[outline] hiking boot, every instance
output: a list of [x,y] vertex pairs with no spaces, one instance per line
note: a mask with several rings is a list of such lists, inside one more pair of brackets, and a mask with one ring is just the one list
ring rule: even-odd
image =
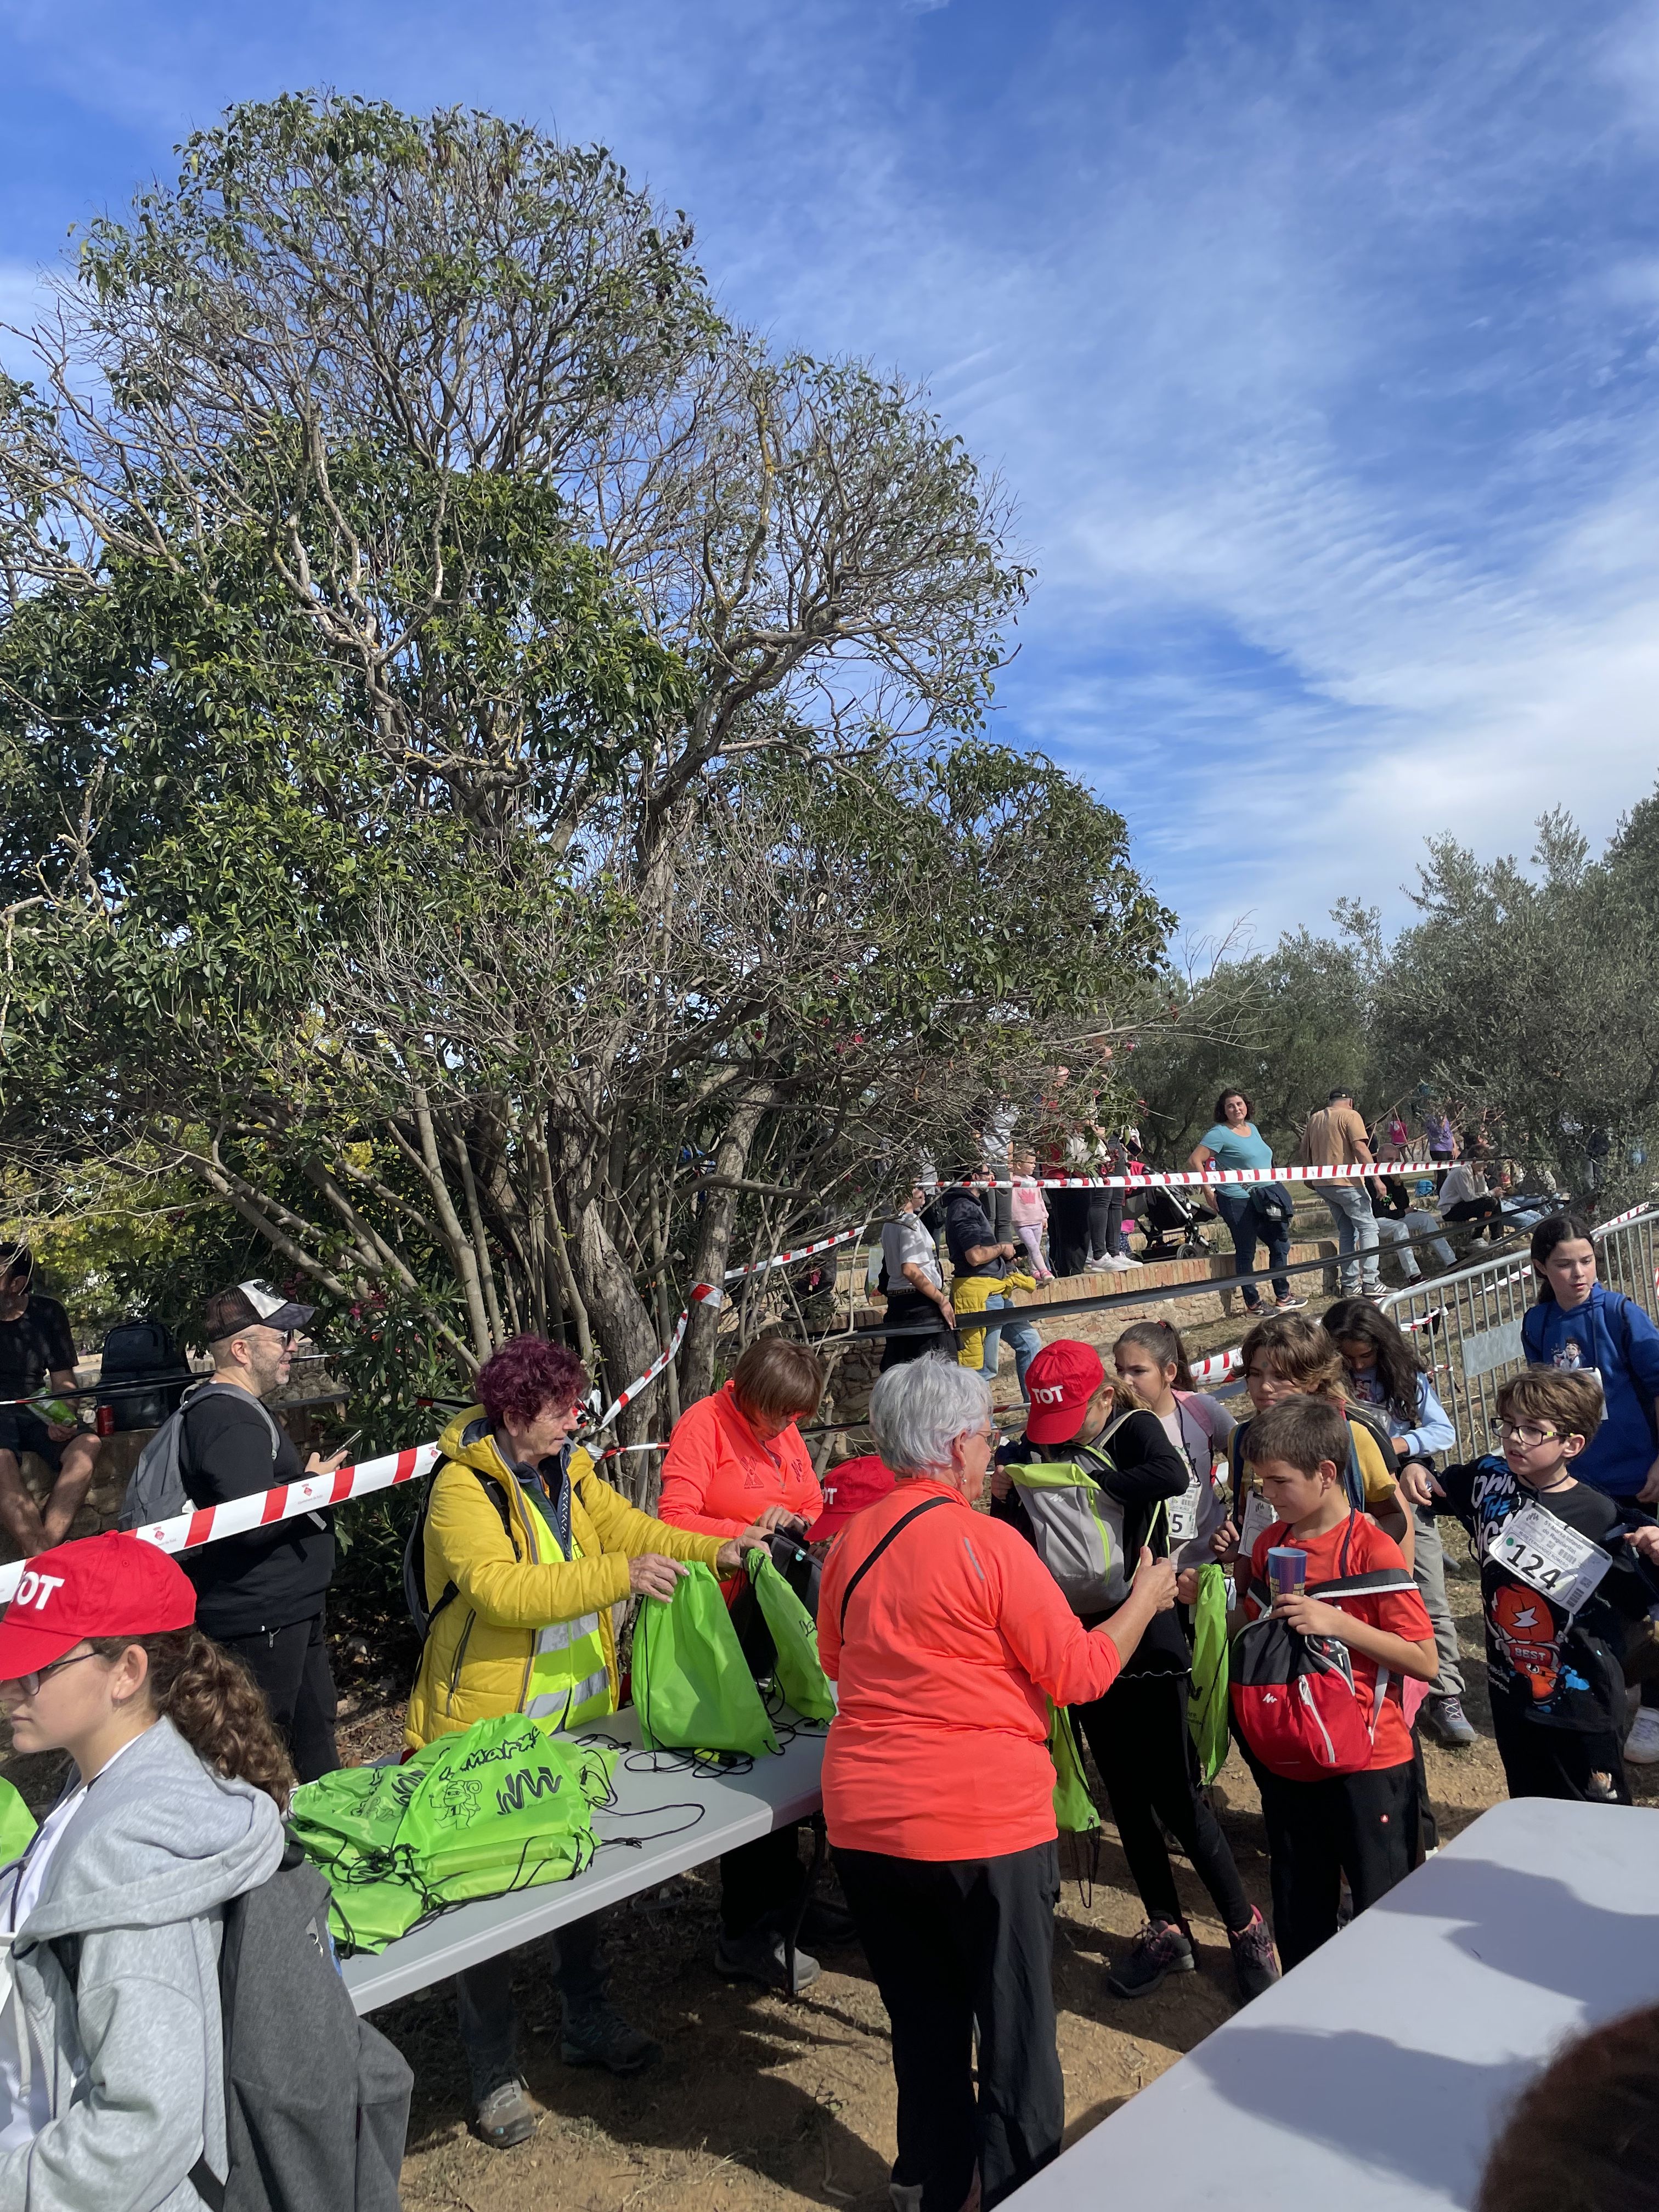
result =
[[1246,2002],[1263,1993],[1280,1978],[1272,1935],[1259,1909],[1255,1909],[1249,1924],[1241,1931],[1229,1933],[1228,1939],[1240,1994]]
[[1477,1732],[1468,1719],[1460,1698],[1455,1695],[1428,1698],[1424,1708],[1424,1719],[1442,1744],[1450,1747],[1468,1747],[1477,1741]]
[[528,2139],[538,2130],[538,2116],[523,2081],[515,2077],[498,2085],[480,2100],[470,2122],[471,2131],[483,2143],[496,2148],[511,2148]]
[[1195,1972],[1195,1958],[1189,1935],[1182,1924],[1164,1920],[1151,1920],[1136,1936],[1127,1958],[1110,1972],[1106,1985],[1109,1993],[1121,1999],[1138,1998],[1152,1993],[1171,1974]]
[[921,2212],[924,2187],[922,2184],[902,2184],[894,2180],[889,2184],[890,2198],[894,2212]]
[[769,1919],[736,1935],[723,1930],[715,1942],[714,1961],[716,1971],[726,1979],[746,1979],[797,1996],[818,1978],[820,1969],[817,1960],[797,1946],[794,1956],[794,1977],[792,1989],[787,1972],[785,1938],[781,1929]]
[[1659,1765],[1659,1709],[1644,1706],[1638,1711],[1626,1741],[1625,1754],[1626,1760],[1639,1765]]
[[1585,1786],[1584,1795],[1587,1802],[1617,1805],[1620,1801],[1612,1772],[1594,1770],[1589,1776]]
[[599,2002],[575,2008],[565,2006],[560,2057],[569,2067],[597,2066],[619,2076],[635,2075],[657,2062],[663,2056],[660,2045],[635,2027],[608,2003]]

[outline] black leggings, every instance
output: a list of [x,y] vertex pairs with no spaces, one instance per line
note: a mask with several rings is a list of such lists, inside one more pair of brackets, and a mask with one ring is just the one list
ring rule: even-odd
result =
[[1130,1871],[1149,1918],[1183,1922],[1174,1870],[1158,1826],[1159,1820],[1176,1838],[1208,1892],[1230,1934],[1248,1927],[1253,1916],[1229,1847],[1202,1790],[1201,1774],[1185,1712],[1189,1679],[1184,1674],[1121,1676],[1102,1698],[1073,1708],[1073,1718],[1082,1726],[1104,1784]]

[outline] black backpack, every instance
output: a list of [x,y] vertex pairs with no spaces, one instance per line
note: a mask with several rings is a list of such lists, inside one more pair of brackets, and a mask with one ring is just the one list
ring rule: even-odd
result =
[[[117,1325],[104,1338],[97,1405],[110,1407],[116,1431],[158,1427],[178,1407],[185,1388],[191,1378],[187,1364],[169,1328],[158,1320],[131,1320]],[[150,1389],[113,1388],[147,1382],[151,1376],[158,1379]]]
[[[457,1586],[452,1579],[428,1609],[426,1601],[424,1543],[432,1492],[436,1475],[422,1486],[418,1510],[405,1540],[402,1565],[403,1587],[406,1607],[423,1644],[437,1617],[458,1594]],[[514,1534],[510,1504],[501,1483],[495,1477],[469,1468],[494,1504],[517,1557],[519,1546]]]
[[[413,2083],[411,2069],[389,2040],[357,2015],[337,1967],[328,1932],[329,1885],[290,1838],[277,1869],[262,1884],[225,1905],[219,1970],[228,2171],[222,2185],[202,2158],[186,2178],[210,2212],[399,2212],[398,2185]],[[80,1941],[69,1937],[52,1945],[71,1983],[77,1979]]]

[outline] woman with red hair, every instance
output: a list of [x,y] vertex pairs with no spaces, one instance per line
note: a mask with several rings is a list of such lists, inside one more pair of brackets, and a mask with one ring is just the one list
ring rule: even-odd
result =
[[[440,1440],[444,1459],[427,1496],[422,1559],[428,1627],[405,1724],[410,1748],[490,1717],[523,1711],[552,1731],[593,1727],[617,1708],[619,1687],[611,1607],[634,1595],[667,1601],[690,1560],[727,1573],[740,1566],[742,1543],[768,1540],[759,1528],[726,1537],[678,1530],[635,1510],[596,1474],[589,1452],[571,1443],[589,1382],[580,1361],[566,1347],[526,1335],[507,1344],[478,1371],[479,1405],[456,1417]],[[459,2024],[472,2069],[473,2133],[496,2148],[526,2140],[537,2121],[518,2065],[509,1953],[458,1977]],[[594,1918],[562,1930],[556,1977],[563,2008],[562,2055],[567,2064],[599,2064],[617,2074],[635,2073],[660,2055],[659,2047],[611,2008]]]

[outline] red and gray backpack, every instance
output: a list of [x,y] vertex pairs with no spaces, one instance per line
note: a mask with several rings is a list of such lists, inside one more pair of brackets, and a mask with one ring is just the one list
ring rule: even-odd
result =
[[[1363,1771],[1371,1762],[1375,1728],[1392,1678],[1388,1668],[1378,1667],[1374,1694],[1367,1704],[1356,1688],[1348,1647],[1333,1638],[1304,1636],[1270,1613],[1273,1590],[1261,1580],[1255,1580],[1249,1593],[1263,1610],[1238,1633],[1231,1650],[1230,1692],[1234,1720],[1250,1756],[1270,1773],[1289,1781],[1315,1781]],[[1306,1586],[1305,1595],[1329,1602],[1415,1591],[1414,1578],[1402,1566],[1346,1576]],[[1346,1569],[1353,1523],[1351,1517],[1339,1564]]]

